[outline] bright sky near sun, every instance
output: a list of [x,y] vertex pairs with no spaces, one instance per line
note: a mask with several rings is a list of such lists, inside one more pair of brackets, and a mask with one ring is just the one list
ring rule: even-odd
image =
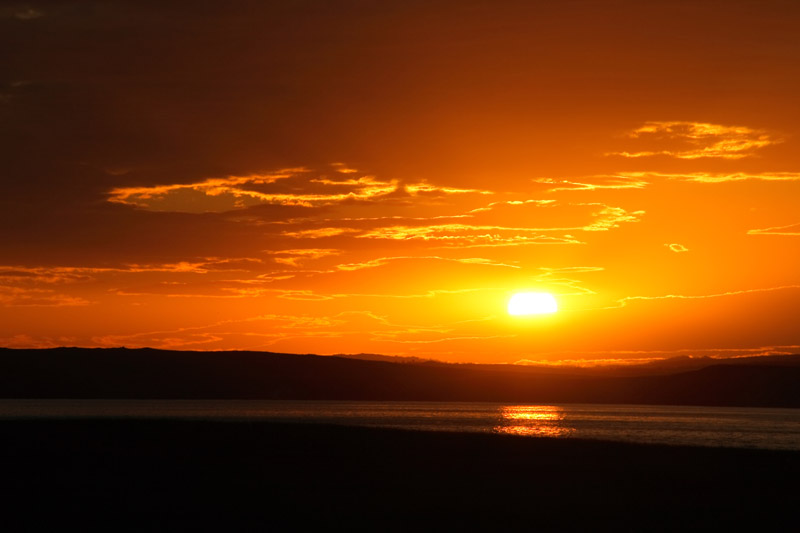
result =
[[[149,2],[145,1],[4,2],[0,10],[0,151],[0,347],[115,346],[210,350],[237,349],[329,354],[366,352],[471,362],[643,360],[678,355],[731,355],[800,352],[800,37],[800,3],[779,1],[529,2],[501,1],[271,2]],[[509,316],[509,299],[516,293],[551,293],[559,312]]]

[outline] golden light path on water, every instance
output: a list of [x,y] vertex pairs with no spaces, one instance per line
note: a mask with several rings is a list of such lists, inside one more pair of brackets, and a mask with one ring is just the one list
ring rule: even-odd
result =
[[500,411],[501,418],[499,424],[492,430],[497,433],[527,436],[559,437],[568,436],[576,430],[564,423],[564,409],[556,406],[503,406]]
[[581,404],[547,405],[509,405],[475,402],[406,402],[255,400],[184,400],[0,399],[0,421],[11,419],[153,419],[174,420],[185,419],[265,422],[316,423],[423,431],[478,432],[533,437],[560,437],[659,444],[767,449],[800,450],[800,410],[789,408],[753,408],[731,407]]

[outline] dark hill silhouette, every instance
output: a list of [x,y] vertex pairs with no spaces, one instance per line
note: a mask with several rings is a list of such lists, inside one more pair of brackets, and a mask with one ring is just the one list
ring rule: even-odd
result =
[[800,407],[800,367],[797,356],[767,360],[766,364],[718,362],[697,370],[664,374],[622,376],[578,371],[543,369],[505,365],[471,365],[373,361],[330,356],[257,352],[197,352],[144,349],[103,349],[58,348],[43,350],[0,349],[0,398],[73,398],[256,399],[479,401],[543,403],[617,403],[746,406]]

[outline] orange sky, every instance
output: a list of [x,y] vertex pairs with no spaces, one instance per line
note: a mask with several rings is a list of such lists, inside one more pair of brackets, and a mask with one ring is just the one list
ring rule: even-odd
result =
[[[477,362],[638,360],[676,355],[732,355],[800,352],[800,37],[800,5],[792,1],[590,2],[226,2],[163,3],[134,1],[5,2],[0,10],[0,61],[0,345],[9,347],[116,346],[209,350],[242,349],[329,354],[366,352]],[[560,303],[557,315],[510,318],[505,308],[511,294],[525,290],[552,292]]]

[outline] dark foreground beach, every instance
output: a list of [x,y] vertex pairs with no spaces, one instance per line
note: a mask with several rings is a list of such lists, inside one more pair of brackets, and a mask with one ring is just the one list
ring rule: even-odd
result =
[[628,531],[724,529],[744,524],[763,531],[796,527],[800,477],[800,453],[768,451],[657,446],[560,439],[529,438],[482,434],[433,433],[320,425],[280,424],[259,422],[76,420],[44,421],[20,420],[0,422],[0,449],[3,458],[2,481],[3,531],[63,530],[70,526],[109,531],[261,531],[318,529],[423,530],[605,530]]

